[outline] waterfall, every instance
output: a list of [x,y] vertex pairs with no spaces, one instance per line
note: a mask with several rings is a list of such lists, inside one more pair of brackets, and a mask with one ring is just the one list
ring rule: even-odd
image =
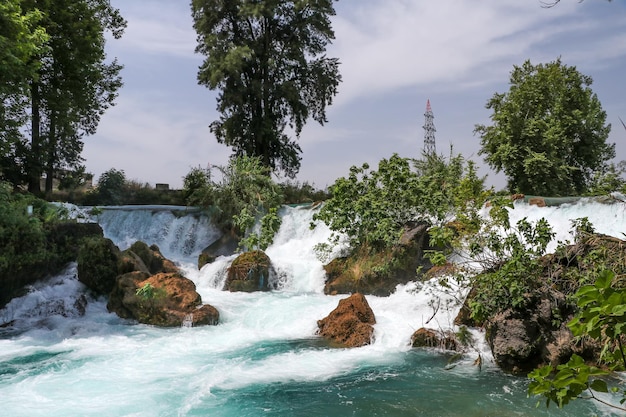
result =
[[193,327],[193,313],[188,313],[184,318],[181,325],[182,328],[189,328]]
[[[202,213],[162,207],[126,208],[105,208],[98,218],[107,236],[124,249],[136,240],[158,245],[167,257],[179,264],[185,275],[195,283],[204,303],[213,305],[220,313],[220,325],[192,327],[193,315],[186,316],[179,329],[164,329],[131,323],[107,312],[105,299],[92,299],[78,280],[74,263],[61,275],[33,285],[23,297],[15,299],[0,312],[0,396],[3,400],[3,415],[37,417],[97,416],[216,415],[227,417],[266,415],[275,417],[321,415],[433,415],[453,417],[471,415],[553,416],[552,410],[535,408],[536,400],[526,395],[527,379],[502,374],[493,363],[481,330],[471,329],[477,341],[472,352],[454,366],[447,366],[447,355],[409,347],[410,335],[423,325],[440,330],[455,330],[454,320],[466,287],[459,285],[442,288],[434,281],[401,285],[388,297],[366,296],[375,315],[374,344],[354,349],[334,349],[316,337],[317,321],[329,314],[346,295],[324,295],[324,264],[314,256],[314,245],[327,240],[331,232],[323,224],[310,229],[314,208],[281,208],[282,225],[273,243],[266,251],[277,272],[268,277],[273,292],[232,293],[221,290],[232,256],[224,256],[198,270],[196,256],[220,235]],[[585,199],[572,204],[543,208],[516,201],[510,221],[525,217],[532,221],[545,216],[557,233],[553,243],[570,240],[570,221],[586,216],[598,232],[621,238],[626,230],[626,204],[618,202],[609,205]],[[570,416],[612,415],[591,403],[581,401],[567,409]],[[472,364],[479,354],[483,358],[482,371]]]
[[208,216],[197,210],[175,206],[121,206],[119,207],[102,207],[102,213],[96,216],[96,220],[103,228],[105,237],[109,238],[122,249],[126,249],[136,241],[140,240],[150,245],[157,245],[165,257],[181,262],[195,262],[199,253],[206,247],[220,237],[220,232],[211,222]]

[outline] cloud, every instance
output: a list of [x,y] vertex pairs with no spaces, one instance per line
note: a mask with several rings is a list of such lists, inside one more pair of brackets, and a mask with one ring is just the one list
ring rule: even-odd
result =
[[119,8],[128,25],[122,38],[119,42],[112,42],[115,46],[137,54],[143,53],[165,55],[177,57],[195,57],[194,51],[196,44],[196,36],[194,31],[190,8],[187,3],[160,0],[148,2],[130,2],[126,0],[122,4],[120,0],[113,6]]
[[131,97],[122,96],[118,101],[118,105],[111,109],[103,118],[97,137],[85,139],[84,157],[89,161],[88,170],[94,173],[96,180],[101,173],[111,168],[121,169],[125,171],[127,178],[145,181],[170,183],[171,187],[181,187],[183,177],[191,167],[199,166],[206,167],[208,163],[223,165],[230,154],[230,149],[218,144],[208,128],[207,115],[200,109],[193,110],[184,105],[173,107],[164,102],[149,102]]
[[[417,85],[440,85],[444,90],[446,85],[473,87],[496,80],[505,71],[511,71],[511,63],[521,63],[524,59],[542,55],[540,47],[554,39],[586,31],[592,26],[588,23],[581,23],[580,15],[582,11],[579,5],[564,5],[550,9],[543,9],[537,2],[513,0],[487,0],[479,2],[460,2],[451,0],[425,1],[400,0],[392,2],[366,2],[356,10],[340,9],[333,23],[337,38],[329,53],[340,58],[343,80],[336,103],[341,105],[361,97],[380,94]],[[595,42],[584,48],[598,48]],[[570,46],[564,50],[576,49]],[[558,54],[547,59],[555,59]]]

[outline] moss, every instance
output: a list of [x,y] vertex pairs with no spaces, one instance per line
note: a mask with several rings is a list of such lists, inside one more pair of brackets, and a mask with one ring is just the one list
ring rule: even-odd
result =
[[113,288],[117,276],[119,272],[118,267],[118,261],[120,257],[120,251],[110,239],[106,239],[102,237],[91,237],[84,240],[78,254],[78,265],[77,270],[79,280],[89,287],[93,291],[99,295],[108,295]]
[[262,251],[251,251],[240,254],[232,263],[228,270],[228,275],[224,289],[231,291],[265,291],[269,290],[268,282],[271,268],[271,263],[269,257]]

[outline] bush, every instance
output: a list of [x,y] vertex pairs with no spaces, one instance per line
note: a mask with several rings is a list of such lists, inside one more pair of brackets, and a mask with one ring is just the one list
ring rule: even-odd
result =
[[[275,234],[280,226],[280,218],[277,213],[278,208],[283,204],[283,198],[280,187],[272,181],[270,169],[262,164],[259,158],[245,156],[232,159],[226,167],[215,166],[221,175],[221,181],[215,180],[210,170],[195,168],[185,177],[183,194],[188,196],[188,204],[201,206],[211,210],[213,219],[217,226],[225,230],[235,230],[239,236],[246,236],[240,242],[240,249],[265,249],[272,241]],[[258,221],[261,225],[260,230],[252,230]]]
[[329,248],[337,243],[341,235],[347,237],[350,247],[356,249],[364,246],[377,251],[392,247],[397,244],[405,226],[411,223],[425,221],[432,225],[442,226],[455,216],[463,216],[466,223],[477,222],[476,216],[469,215],[469,207],[481,207],[487,195],[484,189],[484,179],[478,178],[474,164],[470,161],[466,164],[461,155],[451,156],[449,160],[437,155],[426,155],[420,160],[412,160],[395,154],[389,159],[381,159],[377,171],[371,170],[368,164],[364,164],[360,167],[352,166],[348,178],[340,178],[329,188],[332,196],[314,216],[314,220],[326,223],[333,232]]

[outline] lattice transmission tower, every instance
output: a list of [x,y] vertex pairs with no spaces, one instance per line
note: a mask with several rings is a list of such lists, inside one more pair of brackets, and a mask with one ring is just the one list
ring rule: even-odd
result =
[[435,135],[436,130],[433,122],[434,118],[429,99],[427,101],[425,117],[425,123],[423,127],[425,131],[424,138],[424,154],[436,154]]

